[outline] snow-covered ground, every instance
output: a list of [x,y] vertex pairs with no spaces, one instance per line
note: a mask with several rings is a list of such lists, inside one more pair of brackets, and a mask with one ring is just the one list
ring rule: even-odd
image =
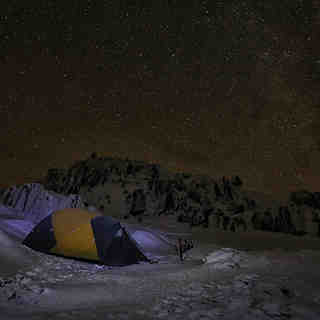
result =
[[14,239],[1,232],[0,237],[1,246],[0,251],[1,258],[0,275],[0,300],[1,320],[18,319],[148,319],[309,319],[319,319],[320,309],[320,278],[318,272],[320,253],[309,250],[287,252],[283,250],[247,251],[219,247],[211,243],[197,242],[197,246],[185,254],[185,260],[181,263],[177,255],[165,255],[155,264],[144,263],[123,267],[110,267],[36,252],[21,245]]

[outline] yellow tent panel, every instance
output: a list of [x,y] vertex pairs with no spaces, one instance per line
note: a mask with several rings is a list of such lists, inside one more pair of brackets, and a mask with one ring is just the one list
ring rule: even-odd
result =
[[62,253],[66,256],[82,258],[93,260],[99,260],[93,232],[90,222],[93,217],[102,215],[98,213],[95,213],[80,209],[63,209],[55,212],[52,217],[52,223],[55,234],[56,242],[55,248],[50,249],[51,253],[60,254]]

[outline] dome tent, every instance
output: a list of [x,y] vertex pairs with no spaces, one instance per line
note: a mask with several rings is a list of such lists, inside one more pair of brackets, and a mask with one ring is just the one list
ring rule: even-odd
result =
[[83,209],[75,208],[68,208],[53,212],[38,223],[23,241],[23,244],[35,250],[47,253],[70,257],[96,261],[106,265],[115,266],[121,266],[139,263],[139,261],[145,261],[152,262],[141,247],[119,222],[111,217],[105,216],[98,212],[91,212]]

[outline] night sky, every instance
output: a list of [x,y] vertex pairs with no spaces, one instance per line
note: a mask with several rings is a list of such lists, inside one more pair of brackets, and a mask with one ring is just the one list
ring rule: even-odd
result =
[[0,102],[0,187],[34,181],[44,176],[49,168],[58,167],[65,168],[96,151],[99,156],[122,157],[156,163],[173,170],[207,174],[216,177],[238,175],[243,179],[245,188],[271,193],[282,200],[290,191],[303,188],[320,192],[320,2],[297,0],[242,1],[146,0],[137,1],[25,0],[0,0],[0,73],[1,79]]

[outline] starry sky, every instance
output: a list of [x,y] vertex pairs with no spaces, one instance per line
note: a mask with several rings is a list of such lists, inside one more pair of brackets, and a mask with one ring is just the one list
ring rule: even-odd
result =
[[222,1],[134,0],[70,0],[66,1],[34,0],[0,0],[0,72],[1,76],[0,105],[0,187],[40,180],[51,167],[65,168],[96,151],[101,156],[121,157],[157,163],[171,170],[206,174],[216,177],[238,175],[243,179],[245,188],[262,191],[283,199],[291,191],[302,188],[320,192],[320,2],[316,0]]

